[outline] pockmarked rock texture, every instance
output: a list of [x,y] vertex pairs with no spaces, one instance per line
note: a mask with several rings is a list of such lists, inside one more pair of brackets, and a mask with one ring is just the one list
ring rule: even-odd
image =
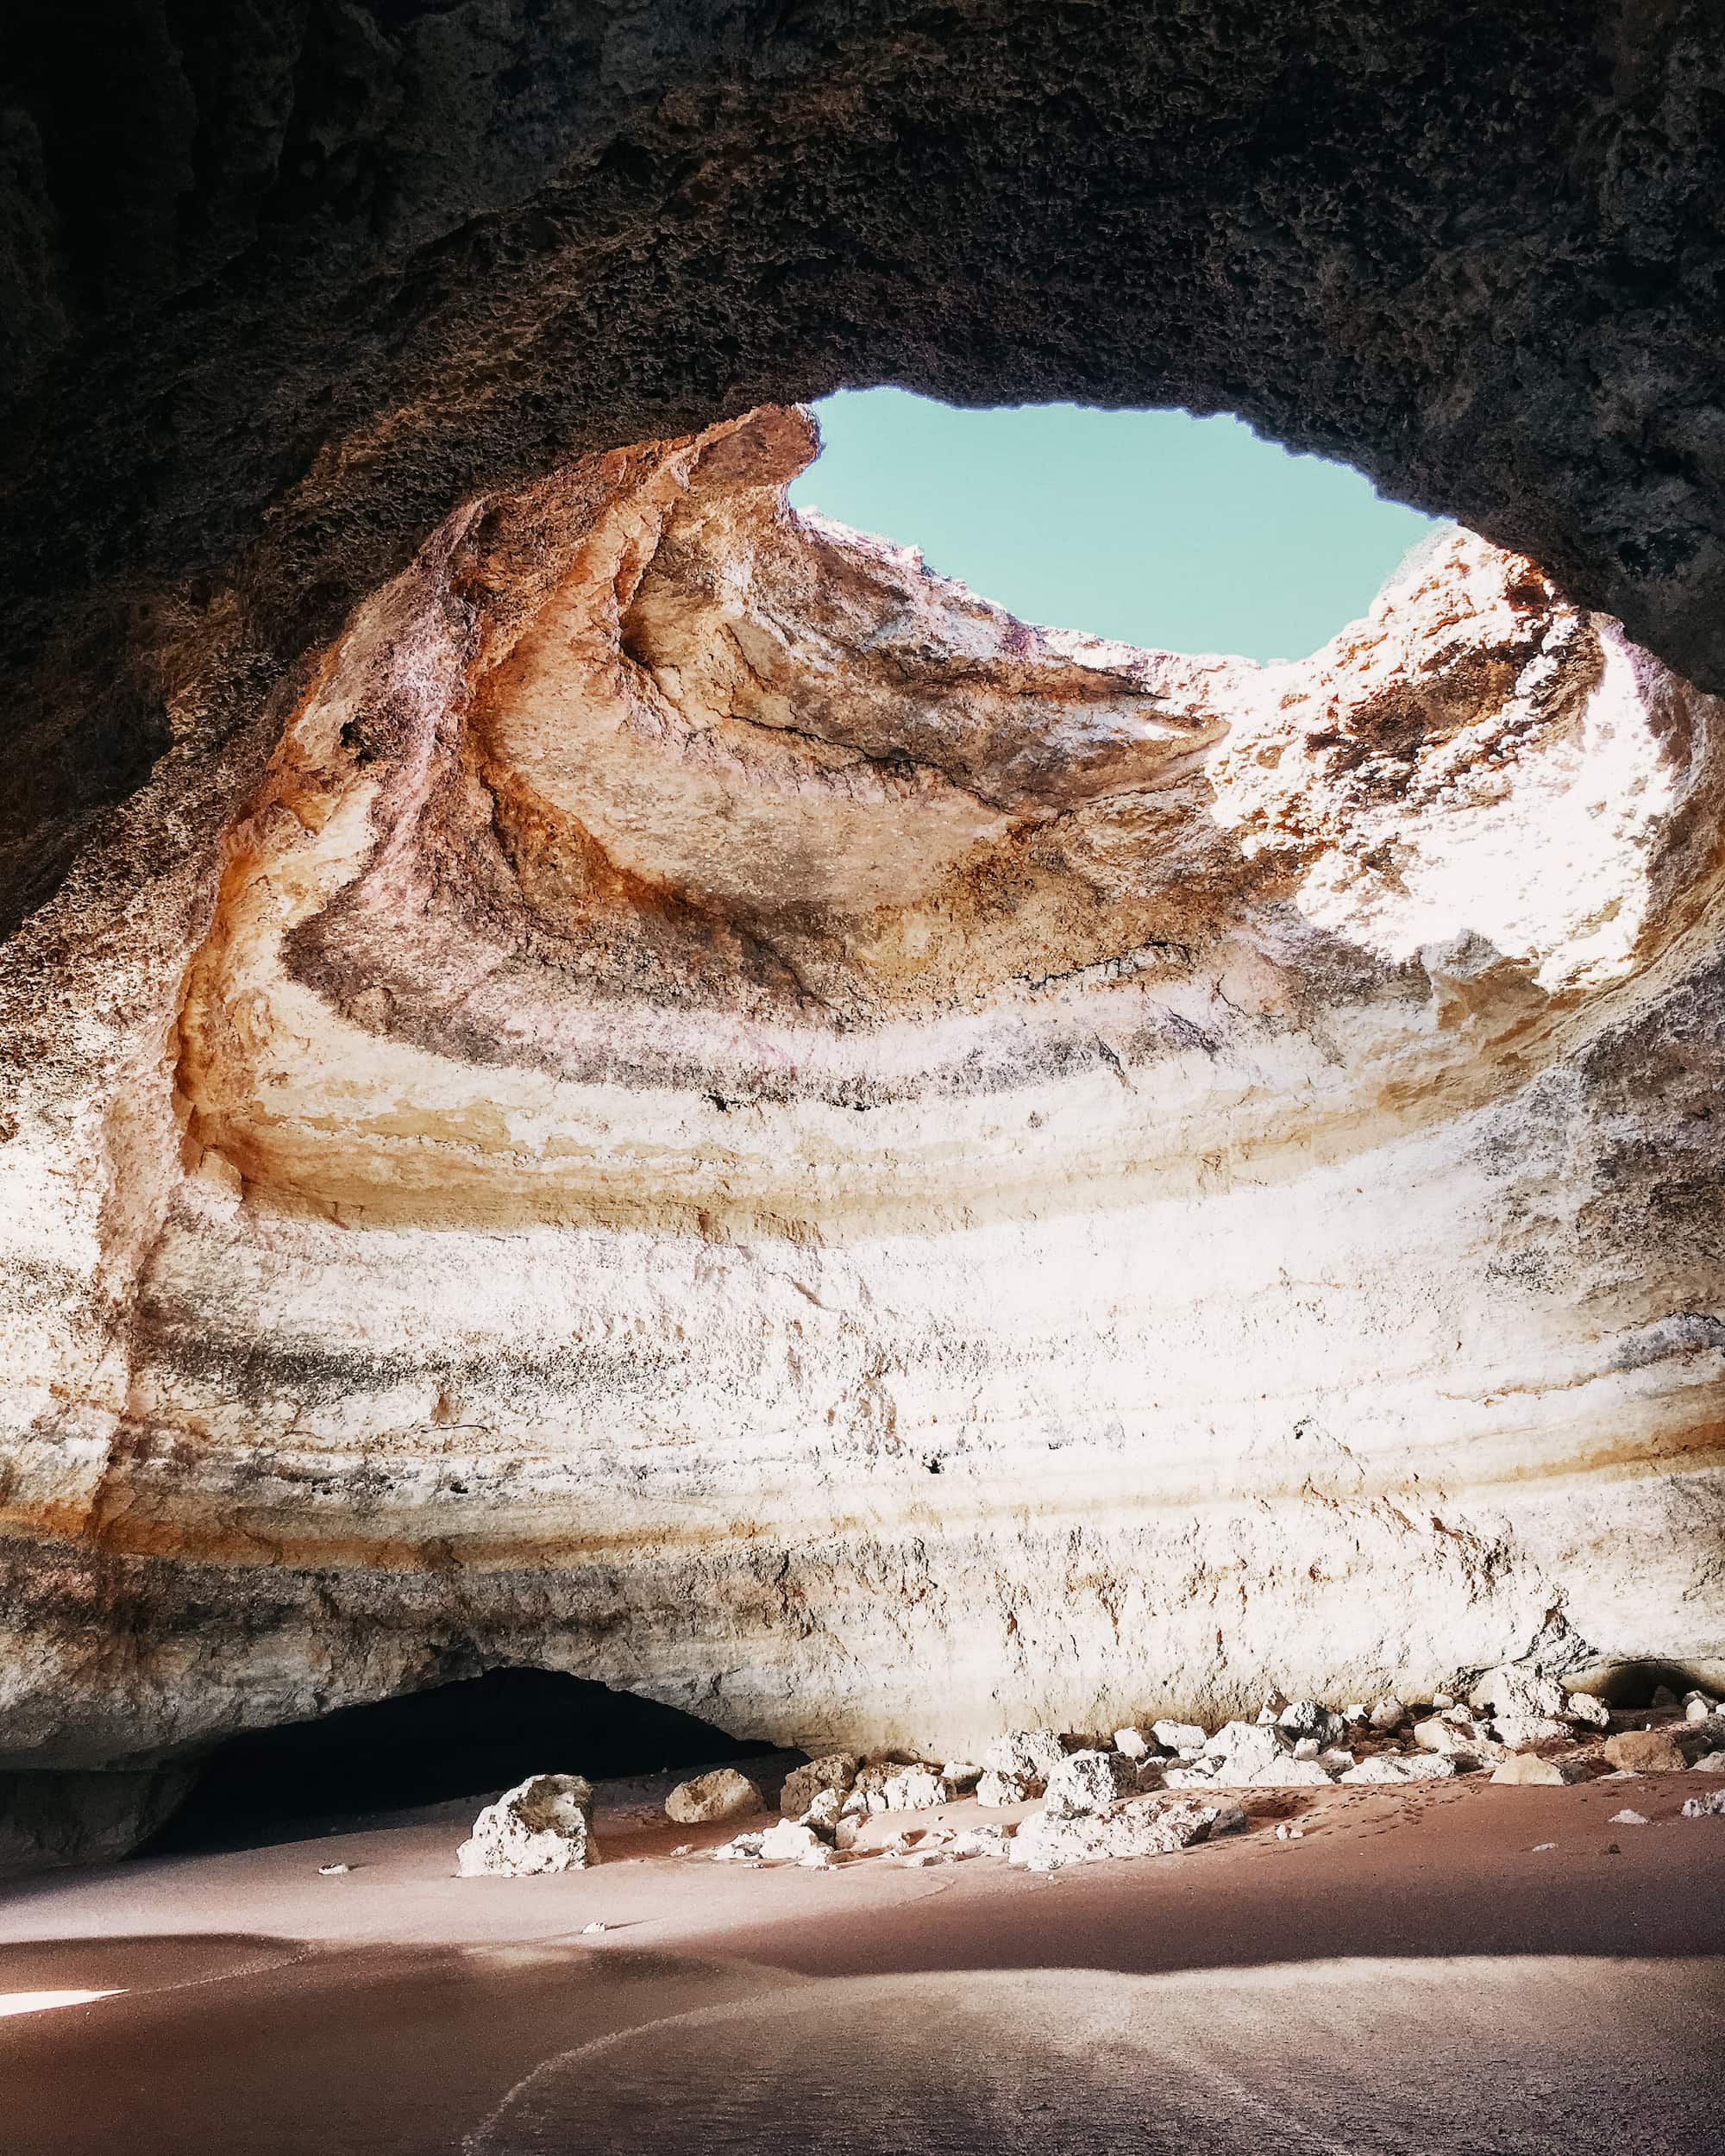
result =
[[[797,409],[768,407],[701,432],[584,458],[445,521],[411,564],[258,705],[247,750],[163,770],[71,885],[3,948],[3,1021],[13,1081],[0,1152],[0,1747],[35,1769],[146,1766],[250,1727],[508,1663],[565,1669],[695,1711],[743,1738],[999,1764],[982,1747],[1002,1729],[1107,1731],[1146,1713],[1250,1715],[1270,1690],[1308,1702],[1465,1693],[1482,1671],[1534,1661],[1563,1689],[1627,1661],[1724,1673],[1720,951],[1725,709],[1565,599],[1526,558],[1450,531],[1412,562],[1369,615],[1297,663],[1176,657],[1026,626],[925,569],[914,555],[786,508],[783,487],[816,445]],[[118,848],[134,885],[122,904],[101,863]]]
[[540,1876],[588,1868],[599,1861],[599,1851],[592,1832],[593,1789],[584,1776],[551,1772],[530,1777],[479,1813],[471,1836],[457,1848],[457,1865],[461,1876]]
[[1007,1850],[1010,1863],[1036,1871],[1053,1871],[1067,1865],[1170,1854],[1210,1838],[1244,1829],[1247,1814],[1235,1803],[1207,1804],[1187,1799],[1168,1799],[1151,1796],[1131,1798],[1093,1814],[1063,1815],[1051,1810],[1033,1815],[1020,1827]]
[[[75,869],[89,901],[129,912],[166,856],[199,862],[223,779],[261,695],[474,496],[518,486],[579,454],[687,432],[756,405],[884,379],[973,404],[1048,398],[1236,411],[1283,442],[1355,462],[1390,492],[1525,551],[1691,679],[1725,688],[1725,436],[1718,369],[1725,22],[1714,0],[1114,0],[1053,9],[1037,0],[837,0],[480,4],[480,0],[249,0],[243,9],[106,0],[94,43],[87,11],[22,0],[0,91],[0,687],[8,719],[8,786],[0,794],[0,924],[41,906]],[[184,794],[176,827],[153,826],[142,797],[166,768]],[[115,849],[98,878],[84,850],[100,837]]]

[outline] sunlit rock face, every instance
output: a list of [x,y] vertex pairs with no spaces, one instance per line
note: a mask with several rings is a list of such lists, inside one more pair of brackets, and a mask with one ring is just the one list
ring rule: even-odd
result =
[[[699,436],[593,456],[519,495],[466,508],[267,704],[229,760],[147,788],[113,833],[143,895],[108,906],[99,851],[8,950],[4,1015],[21,1049],[0,1191],[7,1431],[0,1755],[22,1766],[110,1765],[503,1661],[563,1668],[685,1706],[742,1736],[960,1750],[1012,1724],[1109,1729],[1143,1707],[1217,1716],[1276,1686],[1325,1698],[1424,1690],[1534,1646],[1577,1673],[1645,1657],[1725,1669],[1721,891],[1725,711],[1559,595],[1532,564],[1456,531],[1439,538],[1330,646],[1293,665],[1155,654],[1020,624],[895,548],[786,508],[784,488],[816,446],[807,415],[771,406]],[[203,856],[181,843],[189,813],[222,835]]]

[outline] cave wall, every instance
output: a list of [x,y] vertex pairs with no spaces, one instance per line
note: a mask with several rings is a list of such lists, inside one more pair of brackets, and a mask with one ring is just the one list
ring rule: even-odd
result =
[[[78,11],[26,0],[0,66],[0,671],[9,726],[0,819],[1,1757],[74,1775],[515,1658],[639,1687],[746,1733],[928,1741],[1020,1713],[1082,1722],[1145,1699],[1220,1709],[1265,1683],[1425,1683],[1538,1642],[1571,1667],[1648,1654],[1716,1667],[1720,1650],[1717,775],[1725,461],[1718,385],[1725,32],[1706,2],[836,5],[119,0]],[[1050,397],[1232,410],[1475,530],[1370,624],[1286,676],[1051,639],[775,504],[808,437],[785,400],[884,379],[968,402]]]
[[1458,7],[1451,0],[1080,0],[1055,7],[1009,0],[736,0],[722,9],[677,1],[108,0],[94,12],[22,0],[0,79],[1,661],[15,750],[0,816],[0,924],[43,902],[90,837],[166,755],[206,762],[276,680],[476,492],[518,485],[586,451],[679,434],[760,404],[888,379],[965,402],[1054,398],[1236,411],[1280,440],[1354,462],[1387,490],[1525,552],[1701,686],[1725,687],[1725,434],[1718,390],[1725,32],[1708,0],[1551,0]]
[[1452,530],[1328,647],[1291,665],[1158,654],[1020,624],[895,548],[786,508],[783,488],[816,447],[806,414],[770,407],[698,435],[605,453],[458,513],[257,718],[269,735],[202,884],[167,869],[138,918],[86,917],[34,944],[35,1020],[52,1038],[7,1149],[4,1756],[60,1771],[153,1761],[216,1736],[511,1661],[597,1677],[775,1742],[966,1747],[1010,1723],[1107,1727],[1151,1704],[1214,1718],[1264,1692],[1427,1691],[1534,1647],[1578,1676],[1645,1659],[1723,1668],[1719,940],[1725,712],[1519,557]]

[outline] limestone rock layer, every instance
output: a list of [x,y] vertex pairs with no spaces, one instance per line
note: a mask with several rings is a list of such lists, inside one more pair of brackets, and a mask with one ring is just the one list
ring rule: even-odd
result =
[[[0,1761],[34,1768],[141,1767],[219,1735],[507,1662],[565,1669],[687,1707],[743,1737],[961,1754],[1006,1726],[1110,1729],[1147,1706],[1216,1718],[1276,1685],[1321,1698],[1426,1690],[1534,1650],[1576,1676],[1647,1658],[1725,1670],[1721,889],[1725,710],[1559,592],[1534,564],[1452,529],[1408,563],[1364,618],[1297,664],[1176,656],[1023,624],[892,546],[787,508],[783,489],[817,446],[806,413],[769,406],[694,436],[588,456],[517,493],[473,501],[267,697],[229,750],[147,785],[66,886],[4,949],[0,997],[16,1079],[0,1157],[4,1420]],[[181,843],[190,794],[222,832],[202,853]]]

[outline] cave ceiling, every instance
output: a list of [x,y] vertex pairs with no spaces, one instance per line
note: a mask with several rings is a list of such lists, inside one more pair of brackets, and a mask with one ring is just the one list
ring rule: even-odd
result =
[[162,711],[199,645],[201,724],[225,734],[242,705],[405,560],[457,503],[593,448],[678,435],[754,406],[886,379],[963,403],[1052,398],[1237,411],[1281,442],[1355,463],[1385,491],[1526,553],[1703,687],[1725,682],[1725,423],[1719,398],[1725,34],[1708,3],[1456,5],[1422,0],[1162,0],[1160,4],[656,4],[126,0],[86,13],[31,3],[9,37],[0,188],[0,370],[7,511],[0,546],[16,774],[0,834],[10,911],[40,900],[101,808],[123,798],[174,733]]

